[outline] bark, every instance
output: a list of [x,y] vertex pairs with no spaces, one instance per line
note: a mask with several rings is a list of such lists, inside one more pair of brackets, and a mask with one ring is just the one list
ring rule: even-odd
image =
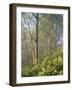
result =
[[34,49],[36,49],[34,44],[33,41],[32,35],[30,30],[30,26],[28,25],[30,38],[31,40],[31,47],[33,60],[33,64],[36,64],[36,50]]

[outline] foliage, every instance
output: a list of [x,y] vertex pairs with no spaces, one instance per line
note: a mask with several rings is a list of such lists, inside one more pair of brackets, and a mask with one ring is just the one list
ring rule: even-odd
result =
[[[47,59],[48,55],[49,57],[48,52],[52,53],[53,51],[53,49],[60,47],[64,46],[63,45],[63,15],[61,14],[54,14],[40,13],[24,12],[22,12],[21,15],[21,51],[22,67],[23,67],[27,66],[28,67],[27,65],[35,64],[36,63],[42,59],[43,62],[44,58],[45,60],[44,55]],[[37,54],[38,51],[38,56]]]
[[21,55],[22,65],[22,76],[30,77],[33,76],[43,76],[58,75],[62,75],[63,73],[63,52],[62,54],[63,50],[63,15],[61,14],[54,14],[38,13],[22,12],[21,15],[21,53],[22,57]]
[[36,64],[31,65],[27,65],[27,66],[22,68],[22,76],[26,77],[37,76],[44,76],[57,75],[62,75],[63,73],[63,58],[62,51],[61,53],[59,49],[58,49],[56,50],[55,51],[53,54],[48,54],[48,56],[45,56],[39,59]]

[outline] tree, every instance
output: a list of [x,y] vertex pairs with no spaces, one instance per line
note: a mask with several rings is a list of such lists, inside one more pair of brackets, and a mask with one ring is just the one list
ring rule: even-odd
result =
[[[22,23],[23,31],[25,31],[26,29],[27,35],[26,33],[27,38],[24,39],[29,39],[27,40],[24,41],[28,41],[29,40],[29,42],[27,42],[26,48],[27,46],[29,50],[30,47],[32,49],[30,50],[32,54],[33,65],[34,64],[35,64],[37,59],[36,50],[36,44],[37,44],[36,40],[37,42],[36,37],[37,39],[36,34],[36,28],[35,30],[36,26],[37,23],[35,17],[31,14],[33,13],[23,13],[22,16],[22,20],[23,18]],[[30,55],[26,56],[29,57],[29,56]],[[30,45],[30,46],[29,47],[29,45]],[[28,51],[27,50],[27,52],[28,52]]]
[[62,36],[63,30],[63,16],[58,14],[53,14],[37,13],[27,13],[29,12],[25,13],[24,12],[20,15],[22,15],[21,25],[22,29],[21,28],[22,36],[22,58],[25,65],[26,62],[26,65],[32,64],[34,65],[38,63],[39,59],[46,57],[50,54],[52,55],[55,51],[55,49],[62,48],[62,42],[63,34]]
[[[62,45],[62,38],[63,34],[62,36],[63,30],[63,16],[58,14],[39,14],[39,31],[38,29],[39,33],[39,41],[38,39],[39,43],[39,50],[40,54],[39,52],[40,55],[42,51],[43,53],[41,56],[45,55],[44,54],[44,52],[46,56],[48,53],[48,52],[53,53],[54,49],[57,48],[57,47]],[[40,48],[41,46],[42,48]],[[43,49],[43,52],[42,50]]]

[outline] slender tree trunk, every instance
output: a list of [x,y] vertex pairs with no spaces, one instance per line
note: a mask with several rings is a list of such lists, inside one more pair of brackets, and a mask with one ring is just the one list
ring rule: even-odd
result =
[[36,21],[37,19],[36,30],[36,48],[37,54],[36,52],[37,56],[36,54],[37,61],[38,59],[38,30],[39,18],[39,14],[37,12]]
[[36,64],[36,54],[35,47],[33,41],[32,35],[30,30],[30,26],[28,24],[29,29],[29,33],[31,41],[31,47],[33,60],[33,64]]
[[35,14],[33,13],[31,14],[35,17],[36,21],[36,35],[35,43],[36,45],[35,50],[36,60],[35,58],[36,62],[35,60],[36,63],[38,59],[38,30],[39,18],[39,13]]
[[[26,53],[26,57],[28,57],[28,47],[27,43],[26,32],[24,30],[24,35],[25,41]],[[29,64],[29,60],[27,63]]]

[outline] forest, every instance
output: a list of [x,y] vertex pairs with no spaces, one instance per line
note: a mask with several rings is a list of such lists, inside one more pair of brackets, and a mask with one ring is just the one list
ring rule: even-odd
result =
[[61,14],[56,14],[40,13],[23,12],[21,12],[21,73],[22,77],[26,77],[39,76],[47,76],[58,75],[62,75],[63,73],[63,15]]

